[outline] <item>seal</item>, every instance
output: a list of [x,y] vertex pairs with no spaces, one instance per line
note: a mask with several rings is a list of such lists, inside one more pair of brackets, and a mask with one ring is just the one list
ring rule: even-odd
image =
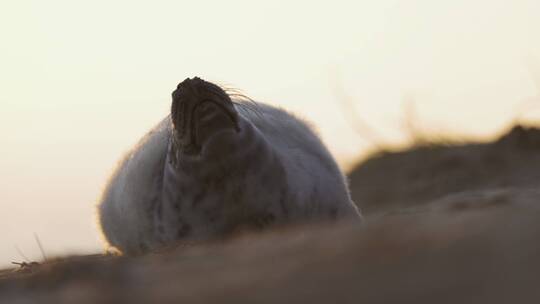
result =
[[316,134],[308,124],[284,110],[227,92],[219,86],[196,77],[182,81],[172,95],[171,113],[143,138],[122,160],[109,181],[98,204],[98,215],[103,233],[109,245],[126,254],[139,254],[181,241],[197,241],[220,237],[241,229],[249,228],[260,229],[272,225],[303,222],[316,220],[361,219],[360,213],[351,199],[345,177],[330,154]]

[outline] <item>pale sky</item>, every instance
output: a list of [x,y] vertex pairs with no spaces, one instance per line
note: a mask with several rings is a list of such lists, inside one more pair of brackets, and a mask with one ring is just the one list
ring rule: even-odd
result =
[[341,110],[339,100],[344,94],[355,103],[357,114],[377,131],[380,142],[401,143],[407,138],[403,129],[404,99],[414,99],[418,126],[427,132],[460,134],[464,136],[489,137],[501,131],[518,116],[532,120],[540,118],[540,76],[534,83],[532,74],[540,75],[540,0],[470,0],[436,1],[423,0],[331,1],[147,1],[1,0],[0,7],[0,145],[0,229],[3,241],[0,247],[0,265],[22,260],[15,246],[31,259],[40,259],[33,235],[38,234],[48,255],[95,252],[102,250],[94,214],[94,205],[115,161],[152,126],[168,113],[171,93],[179,81],[194,76],[239,88],[254,99],[282,106],[313,122],[323,138],[342,165],[350,163],[370,147],[369,142],[352,130]]

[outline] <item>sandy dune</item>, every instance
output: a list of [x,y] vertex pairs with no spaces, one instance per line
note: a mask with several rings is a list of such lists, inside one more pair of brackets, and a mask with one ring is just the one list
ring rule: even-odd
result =
[[135,257],[90,256],[61,259],[16,271],[6,270],[0,274],[0,303],[344,303],[539,303],[540,296],[540,196],[540,130],[518,127],[494,143],[417,147],[408,151],[380,154],[359,165],[351,174],[351,185],[354,197],[364,211],[367,220],[361,225],[347,223],[278,228],[270,231],[239,235],[235,238],[207,244],[182,245],[145,256]]

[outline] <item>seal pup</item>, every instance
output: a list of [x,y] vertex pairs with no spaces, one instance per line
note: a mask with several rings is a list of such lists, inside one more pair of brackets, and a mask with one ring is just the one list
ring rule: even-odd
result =
[[227,94],[221,87],[198,78],[188,79],[179,84],[172,95],[171,113],[143,138],[122,160],[107,185],[98,206],[98,215],[103,233],[108,243],[125,254],[138,254],[183,240],[193,241],[219,237],[244,227],[262,228],[272,224],[291,223],[313,220],[360,219],[360,213],[351,200],[345,178],[332,157],[319,138],[307,124],[284,110]]

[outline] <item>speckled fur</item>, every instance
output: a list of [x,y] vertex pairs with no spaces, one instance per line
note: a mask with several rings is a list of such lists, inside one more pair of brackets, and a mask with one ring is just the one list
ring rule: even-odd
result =
[[[234,107],[238,114],[239,132],[224,132],[213,137],[209,146],[219,144],[219,151],[204,151],[208,157],[184,155],[174,150],[173,139],[175,130],[170,117],[166,118],[144,137],[136,147],[126,155],[111,178],[98,205],[99,218],[104,235],[109,244],[127,254],[142,253],[180,240],[193,241],[218,237],[247,226],[259,229],[274,224],[345,218],[360,219],[360,214],[350,198],[345,178],[332,157],[312,129],[304,122],[284,110],[260,103],[244,104],[238,100]],[[172,156],[177,156],[178,162],[172,160]]]

